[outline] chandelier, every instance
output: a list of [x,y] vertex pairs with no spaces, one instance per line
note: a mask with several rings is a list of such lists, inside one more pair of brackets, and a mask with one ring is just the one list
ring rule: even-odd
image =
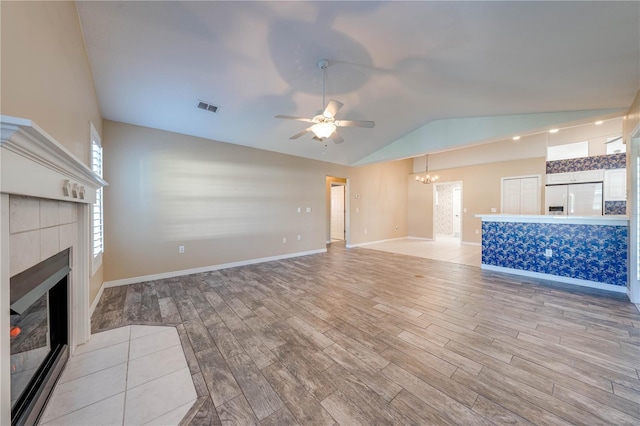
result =
[[435,182],[439,179],[437,175],[431,176],[428,173],[428,155],[425,155],[426,160],[425,173],[424,175],[416,175],[415,180],[423,184],[430,184]]

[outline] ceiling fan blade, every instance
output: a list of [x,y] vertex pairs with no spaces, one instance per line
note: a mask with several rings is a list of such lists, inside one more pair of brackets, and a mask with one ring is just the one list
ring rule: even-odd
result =
[[325,109],[323,113],[323,116],[327,118],[334,118],[337,113],[343,105],[341,102],[334,100],[330,100]]
[[319,141],[323,141],[324,140],[314,135],[312,139],[315,140]]
[[290,116],[286,115],[276,115],[275,118],[286,119],[299,121],[306,122],[313,122],[312,119],[307,118],[303,117]]
[[311,128],[310,127],[290,137],[289,139],[296,139],[302,136],[303,136],[308,133],[311,132]]
[[338,127],[355,127],[368,128],[372,128],[376,125],[374,121],[348,120],[337,120],[333,123]]
[[331,136],[331,137],[335,144],[339,144],[343,142],[344,142],[344,140],[341,135],[338,134],[336,130]]

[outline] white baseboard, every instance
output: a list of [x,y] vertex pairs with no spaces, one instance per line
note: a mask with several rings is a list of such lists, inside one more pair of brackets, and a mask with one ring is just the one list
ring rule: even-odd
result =
[[103,282],[103,287],[113,287],[138,283],[176,277],[236,267],[249,265],[266,262],[322,253],[327,253],[327,248],[307,251],[267,257],[228,263],[188,269],[135,277]]
[[96,296],[89,309],[89,318],[90,320],[96,308],[103,293],[105,286],[106,282],[103,282]]
[[483,244],[475,242],[471,242],[461,241],[461,244],[466,245],[480,246]]
[[375,244],[392,241],[402,240],[408,238],[406,237],[401,237],[397,238],[387,239],[368,242],[355,244],[351,244],[345,246],[348,248],[362,247],[365,246]]
[[480,269],[491,271],[501,272],[510,274],[542,279],[563,283],[598,289],[620,293],[628,294],[627,286],[620,286],[608,284],[585,280],[548,274],[502,267],[492,265],[482,264]]
[[434,239],[433,238],[419,237],[412,236],[408,236],[407,239],[415,240],[430,241],[434,241]]

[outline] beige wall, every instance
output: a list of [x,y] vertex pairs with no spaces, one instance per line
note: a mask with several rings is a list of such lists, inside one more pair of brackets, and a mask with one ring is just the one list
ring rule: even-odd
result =
[[638,195],[640,192],[640,179],[637,178],[640,174],[640,170],[638,170],[640,154],[640,138],[637,134],[636,131],[640,125],[640,90],[639,90],[625,118],[623,137],[627,145],[627,211],[630,221],[630,247],[634,247],[636,250],[629,250],[629,256],[628,260],[629,268],[629,296],[631,301],[635,303],[640,303],[640,271],[638,270],[640,251],[638,242],[640,238],[640,200]]
[[[559,145],[585,141],[589,141],[589,156],[606,155],[606,141],[607,137],[619,136],[622,132],[623,126],[623,117],[606,120],[602,125],[589,124],[566,128],[555,134],[545,132],[521,137],[519,141],[507,140],[466,147],[454,150],[436,153],[429,155],[429,166],[430,170],[446,169],[530,158],[546,157],[547,146]],[[425,172],[425,156],[419,156],[414,159],[414,173]]]
[[[0,82],[1,92],[0,113],[32,120],[84,163],[90,165],[90,121],[98,132],[102,133],[102,120],[76,7],[74,2],[13,2],[1,1],[0,5],[1,19],[1,78]],[[90,299],[92,303],[102,283],[102,268],[91,278]]]
[[[339,176],[348,179],[351,191],[351,244],[407,235],[407,200],[406,177],[410,172],[411,164],[409,160],[358,168],[345,167],[281,154],[105,120],[103,141],[105,161],[105,179],[111,184],[105,190],[105,280],[110,281],[321,249],[325,248],[327,231],[326,208],[326,176]],[[185,245],[185,254],[179,254],[177,248]],[[355,193],[360,193],[360,198],[354,201]]]
[[353,245],[369,242],[408,236],[408,193],[406,183],[406,178],[411,172],[412,165],[411,160],[402,160],[383,163],[357,168],[349,168],[347,176],[349,180],[348,188],[349,194],[350,237],[349,243]]
[[632,133],[640,123],[640,90],[638,90],[635,98],[623,122],[623,136],[625,143],[629,144],[631,141],[631,135]]
[[25,2],[1,1],[0,5],[1,11],[1,114],[31,119],[88,166],[90,157],[89,134],[89,121],[93,123],[100,135],[102,122],[91,71],[74,2]]
[[[481,243],[481,234],[475,232],[481,230],[481,219],[475,218],[476,214],[491,214],[491,208],[496,208],[500,213],[501,189],[501,178],[530,175],[540,175],[542,188],[544,184],[546,162],[544,157],[503,162],[433,171],[439,176],[439,183],[462,181],[462,209],[466,208],[468,212],[462,214],[462,242]],[[425,185],[415,182],[415,174],[407,177],[409,223],[408,236],[424,238],[433,238],[433,185]],[[544,194],[541,189],[541,207],[540,214],[543,214]]]

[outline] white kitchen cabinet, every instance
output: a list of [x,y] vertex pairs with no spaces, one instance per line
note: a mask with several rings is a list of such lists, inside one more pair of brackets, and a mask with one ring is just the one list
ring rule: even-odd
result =
[[604,170],[589,170],[585,171],[581,171],[547,174],[547,185],[579,183],[602,182],[604,177]]
[[547,174],[547,183],[548,185],[557,184],[562,184],[571,183],[573,178],[573,172],[568,172],[564,173],[561,173]]
[[609,170],[605,170],[604,175],[604,185],[603,189],[604,201],[622,201],[626,200],[626,169],[611,169]]

